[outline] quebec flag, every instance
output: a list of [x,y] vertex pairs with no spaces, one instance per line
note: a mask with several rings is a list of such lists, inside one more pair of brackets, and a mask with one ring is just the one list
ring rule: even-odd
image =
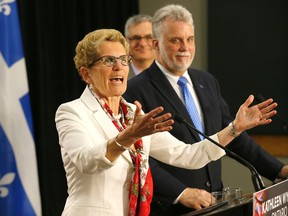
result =
[[32,120],[29,95],[25,62],[22,45],[20,28],[16,0],[0,0],[0,216],[41,216],[41,204],[37,168],[35,148],[33,133]]

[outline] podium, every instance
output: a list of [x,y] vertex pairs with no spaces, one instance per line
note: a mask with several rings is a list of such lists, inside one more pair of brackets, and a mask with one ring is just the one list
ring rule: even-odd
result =
[[226,203],[226,204],[212,206],[195,211],[182,215],[183,216],[194,216],[198,215],[213,216],[244,216],[261,215],[266,216],[277,215],[288,215],[288,179],[283,181],[249,195],[246,195],[239,199],[235,202],[230,204]]
[[244,196],[235,203],[230,204],[226,203],[221,206],[212,206],[196,211],[194,211],[180,216],[196,216],[200,215],[211,216],[232,216],[230,215],[237,216],[246,216],[253,215],[253,194],[249,194]]

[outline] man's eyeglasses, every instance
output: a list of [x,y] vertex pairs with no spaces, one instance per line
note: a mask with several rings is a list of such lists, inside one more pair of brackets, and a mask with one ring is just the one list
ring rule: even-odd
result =
[[101,60],[104,65],[108,67],[111,67],[115,65],[117,61],[117,59],[119,59],[122,65],[125,66],[129,65],[129,62],[130,64],[132,60],[132,56],[128,55],[122,55],[118,57],[112,56],[110,56],[106,55],[108,56],[103,56],[97,59],[90,64],[88,65],[90,66],[94,65],[97,61]]
[[130,42],[134,43],[138,43],[143,39],[147,42],[151,42],[153,40],[153,36],[151,35],[146,35],[142,37],[137,35],[134,36],[130,37],[128,37],[128,38]]

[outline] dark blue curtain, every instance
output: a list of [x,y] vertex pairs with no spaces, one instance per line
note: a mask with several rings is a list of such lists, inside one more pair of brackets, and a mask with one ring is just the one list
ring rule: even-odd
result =
[[273,98],[278,104],[277,111],[281,118],[273,117],[273,122],[269,125],[262,127],[258,127],[249,131],[249,133],[268,134],[288,134],[288,127],[279,119],[283,119],[288,123],[288,95],[287,91],[288,69],[288,15],[287,11],[288,5],[288,0],[282,0],[274,1],[268,0],[208,0],[208,64],[209,72],[215,74],[219,81],[223,95],[230,106],[233,114],[235,114],[239,106],[246,98],[250,94],[261,95],[265,98]]
[[60,148],[58,142],[58,137],[54,121],[55,112],[58,106],[62,103],[73,99],[79,97],[84,88],[84,84],[80,79],[73,63],[74,51],[77,42],[83,38],[85,34],[93,30],[101,28],[113,28],[124,32],[124,26],[126,19],[130,16],[138,13],[138,1],[134,0],[106,0],[102,1],[90,0],[50,0],[46,1],[30,0],[19,0],[18,3],[23,42],[27,68],[33,118],[40,184],[43,216],[59,216],[63,208],[67,194],[66,180],[60,153]]

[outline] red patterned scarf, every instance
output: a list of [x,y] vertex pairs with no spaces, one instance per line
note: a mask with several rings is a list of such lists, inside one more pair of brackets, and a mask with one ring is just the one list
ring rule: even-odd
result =
[[[129,189],[129,209],[128,216],[148,216],[150,212],[150,204],[152,199],[153,193],[153,184],[151,172],[149,166],[148,160],[148,156],[143,150],[143,143],[141,138],[135,144],[134,142],[135,151],[131,150],[129,151],[134,167],[134,172],[132,176],[131,183]],[[91,86],[88,86],[91,92],[97,100],[111,120],[119,132],[126,128],[125,120],[128,125],[132,123],[134,116],[134,112],[124,98],[121,98],[120,103],[119,112],[121,115],[120,119],[116,118],[109,106],[105,103],[103,99],[98,96],[93,90]]]

